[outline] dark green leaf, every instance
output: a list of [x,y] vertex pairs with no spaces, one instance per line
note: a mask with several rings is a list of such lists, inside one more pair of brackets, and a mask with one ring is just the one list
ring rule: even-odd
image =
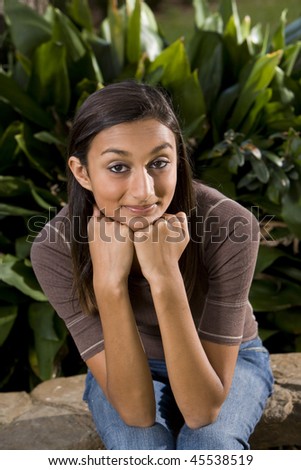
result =
[[69,14],[75,22],[81,26],[89,31],[93,32],[92,13],[89,6],[88,0],[71,0],[67,5],[67,9]]
[[40,46],[35,53],[33,64],[32,74],[29,86],[29,91],[38,101],[44,105],[54,105],[60,113],[66,114],[68,110],[70,101],[70,86],[66,61],[66,48],[61,43],[50,41]]
[[45,380],[49,379],[53,376],[55,369],[55,358],[67,335],[67,330],[62,321],[48,302],[31,303],[29,310],[29,322],[34,334],[35,354],[30,355],[31,363],[37,374],[41,380]]
[[0,307],[0,346],[2,346],[7,338],[16,319],[18,310],[17,306],[13,305],[9,306],[4,306]]
[[57,43],[57,45],[63,45],[66,51],[68,59],[73,62],[79,61],[86,53],[86,49],[79,31],[71,21],[60,10],[56,9],[52,9],[52,13],[53,31],[52,38],[50,42]]
[[185,85],[185,81],[189,78],[191,74],[190,70],[190,66],[184,45],[182,40],[180,38],[164,50],[162,52],[150,65],[147,71],[147,74],[152,74],[158,69],[162,68],[163,72],[161,79],[162,85],[168,88],[177,83],[181,86]]
[[280,286],[278,284],[275,278],[275,282],[262,279],[258,280],[254,279],[251,287],[250,296],[250,301],[255,311],[261,311],[274,312],[282,310],[285,308],[290,308],[294,306],[301,306],[301,295],[300,286],[296,284],[288,282],[282,282]]
[[271,161],[278,167],[280,168],[283,167],[283,159],[281,158],[277,155],[272,152],[264,150],[263,153],[264,156]]
[[128,22],[127,33],[126,50],[127,58],[130,63],[138,63],[141,52],[140,38],[141,22],[141,0],[135,0],[135,6],[129,17]]
[[294,235],[300,239],[301,239],[301,196],[297,199],[293,196],[291,192],[287,192],[282,199],[282,207],[281,214],[283,219],[287,224]]
[[53,123],[51,116],[40,107],[26,92],[22,90],[16,82],[10,77],[6,75],[0,71],[0,100],[7,102],[19,113],[27,119],[39,125],[48,129],[52,127]]
[[269,247],[264,245],[260,245],[258,255],[255,271],[255,275],[262,272],[269,267],[279,258],[285,256],[285,253],[279,249],[273,247]]
[[25,294],[34,299],[40,301],[45,301],[46,299],[45,295],[43,294],[39,285],[31,268],[25,264],[24,260],[20,260],[12,255],[0,255],[0,279],[7,284],[15,287]]
[[33,216],[37,214],[35,211],[24,208],[6,204],[4,203],[0,203],[0,215],[5,216],[20,216],[24,217]]
[[191,63],[192,70],[197,69],[200,82],[206,103],[207,109],[211,109],[218,95],[222,83],[223,67],[223,49],[221,37],[215,33],[204,31],[198,31],[194,36],[190,44],[189,54]]
[[21,122],[12,122],[6,129],[3,134],[0,140],[0,172],[7,168],[12,167],[15,163],[17,144],[15,137],[21,130]]
[[52,33],[50,24],[40,15],[33,9],[15,0],[5,0],[4,7],[5,16],[10,26],[13,42],[17,50],[27,57],[31,58],[36,48],[41,44],[49,40]]
[[0,174],[0,197],[6,198],[7,197],[13,197],[21,195],[29,192],[29,187],[27,182],[22,178],[18,177],[6,176],[1,176]]
[[279,312],[275,312],[274,317],[274,321],[276,325],[280,330],[297,335],[301,334],[301,313],[300,308],[294,308],[286,310]]
[[251,158],[250,160],[253,170],[260,182],[265,184],[269,181],[270,175],[269,171],[265,163],[261,160],[259,160],[255,158]]
[[282,51],[278,51],[256,59],[250,71],[248,65],[248,75],[246,76],[246,70],[242,71],[241,78],[243,80],[241,84],[241,91],[231,118],[229,124],[231,128],[237,129],[249,112],[259,94],[262,94],[264,89],[269,85],[275,75],[276,69],[282,55]]

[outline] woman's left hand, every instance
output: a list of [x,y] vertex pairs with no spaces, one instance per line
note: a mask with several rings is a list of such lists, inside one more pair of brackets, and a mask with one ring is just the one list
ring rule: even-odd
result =
[[172,273],[178,266],[178,262],[189,241],[189,234],[186,214],[183,211],[176,214],[165,214],[153,224],[140,231],[134,232],[134,244],[137,256],[143,275],[149,282],[153,279]]

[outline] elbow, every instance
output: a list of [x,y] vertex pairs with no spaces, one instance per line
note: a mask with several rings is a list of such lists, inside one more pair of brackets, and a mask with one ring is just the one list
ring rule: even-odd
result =
[[196,413],[192,416],[185,419],[185,423],[187,427],[193,430],[212,424],[216,421],[219,415],[220,411],[221,408],[213,408],[206,413],[204,413],[204,410],[201,410],[200,413]]
[[146,412],[142,413],[132,412],[134,413],[119,412],[119,415],[122,420],[127,426],[132,427],[147,428],[153,426],[155,422],[155,417],[153,413],[148,413]]

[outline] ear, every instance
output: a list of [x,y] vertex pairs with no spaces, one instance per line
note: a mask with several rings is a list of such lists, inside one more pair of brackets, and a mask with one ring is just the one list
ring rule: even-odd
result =
[[79,183],[82,187],[91,191],[92,191],[92,189],[90,179],[87,170],[86,166],[82,165],[78,157],[72,156],[68,158],[68,165],[74,176]]

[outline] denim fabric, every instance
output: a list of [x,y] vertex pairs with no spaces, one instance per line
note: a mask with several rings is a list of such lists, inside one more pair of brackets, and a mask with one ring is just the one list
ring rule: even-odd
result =
[[158,360],[148,360],[152,372],[156,402],[156,421],[154,425],[146,428],[132,427],[125,424],[116,411],[108,401],[90,371],[88,371],[84,399],[88,404],[98,432],[107,449],[132,450],[144,449],[151,450],[179,449],[186,450],[224,450],[249,449],[249,438],[262,414],[268,398],[271,394],[273,389],[273,376],[270,368],[269,353],[263,346],[259,338],[243,343],[240,347],[237,363],[230,391],[217,419],[214,423],[197,429],[191,429],[187,427],[177,406],[169,382],[165,362]]

